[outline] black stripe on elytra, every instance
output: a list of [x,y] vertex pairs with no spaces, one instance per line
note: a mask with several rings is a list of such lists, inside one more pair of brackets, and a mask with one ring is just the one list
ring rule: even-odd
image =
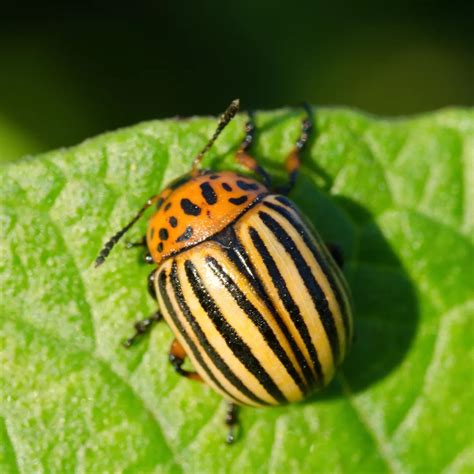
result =
[[164,210],[165,212],[169,210],[172,204],[173,203],[169,202],[165,205]]
[[231,295],[242,310],[255,325],[267,344],[285,368],[288,373],[292,378],[294,382],[300,389],[303,394],[307,391],[304,383],[273,331],[263,316],[251,302],[247,298],[232,279],[225,271],[215,258],[211,256],[206,256],[206,262],[213,272]]
[[312,387],[315,383],[315,379],[312,371],[300,348],[291,334],[288,327],[283,321],[280,315],[274,306],[257,271],[249,257],[247,252],[238,237],[233,226],[228,226],[213,238],[223,247],[227,256],[254,289],[257,295],[265,304],[289,343],[309,386]]
[[257,183],[249,183],[241,180],[237,180],[236,183],[239,188],[245,191],[252,190],[257,190],[259,186]]
[[[249,234],[256,249],[260,255],[273,283],[284,306],[289,314],[307,349],[312,363],[318,377],[318,383],[324,386],[323,379],[323,375],[320,362],[318,357],[317,350],[313,343],[307,326],[304,319],[301,314],[299,308],[293,299],[281,274],[274,260],[260,236],[254,228],[250,227]],[[312,371],[306,363],[306,370],[305,375],[309,381],[314,381],[314,377]]]
[[228,191],[228,192],[232,191],[232,188],[228,183],[224,182],[222,183],[221,183],[224,190]]
[[[334,294],[342,316],[344,328],[348,338],[351,330],[350,329],[346,305],[344,304],[341,286],[337,284],[333,274],[338,271],[334,267],[329,265],[326,259],[316,247],[313,242],[306,229],[299,222],[295,220],[291,213],[283,207],[266,201],[264,204],[271,209],[277,212],[285,218],[297,231],[302,237],[304,242],[310,250],[313,256],[318,263],[326,277]],[[298,212],[286,198],[282,196],[277,196],[276,198],[285,205]]]
[[[194,357],[198,363],[205,371],[208,376],[217,386],[231,397],[237,399],[224,388],[204,361],[199,351],[193,341],[185,330],[172,304],[168,293],[166,289],[166,281],[167,277],[164,269],[159,276],[159,286],[160,294],[164,302],[166,308],[176,328],[183,337],[191,350]],[[188,313],[190,308],[185,307],[186,311],[182,308],[179,300],[177,301],[181,309],[187,318],[186,310]],[[177,283],[179,293],[181,293],[179,279]],[[176,289],[173,283],[173,287],[176,297]],[[191,314],[192,321],[196,324],[194,319]],[[192,328],[192,323],[190,321],[191,326]],[[176,274],[174,278],[177,278]]]
[[201,190],[201,193],[205,200],[209,205],[214,205],[217,201],[217,196],[212,186],[207,182],[203,182],[200,186]]
[[[178,274],[176,260],[172,265],[172,270],[170,276],[172,285],[176,300],[183,314],[190,325],[200,344],[215,366],[232,385],[243,394],[252,400],[259,404],[268,405],[268,403],[262,400],[245,386],[241,380],[237,377],[208,340],[204,332],[195,318],[187,304],[183,294],[180,280]],[[208,367],[202,362],[200,362],[204,368]],[[182,334],[185,334],[184,329],[182,329]],[[236,398],[232,395],[229,396]]]
[[244,195],[237,198],[229,198],[228,201],[233,204],[236,205],[240,205],[244,203],[248,200],[248,196]]
[[278,195],[274,198],[284,205],[289,206],[287,207],[293,208],[293,207],[290,202],[286,197],[281,195]]
[[181,207],[186,215],[198,216],[201,212],[201,208],[187,198],[183,198],[180,202]]
[[291,257],[312,299],[314,306],[317,311],[329,341],[335,364],[339,362],[340,349],[337,330],[336,329],[334,318],[329,308],[328,302],[324,293],[315,278],[308,264],[301,254],[292,238],[286,232],[280,224],[272,217],[263,211],[259,211],[259,216],[266,226],[270,229],[277,239],[283,246],[285,250]]
[[265,370],[250,349],[224,317],[220,311],[214,300],[207,291],[195,266],[190,260],[185,260],[185,270],[190,284],[195,295],[198,299],[202,307],[235,356],[256,378],[265,390],[276,400],[281,403],[287,402],[286,398],[273,380]]
[[191,226],[187,226],[185,230],[176,240],[176,242],[183,242],[190,239],[193,234],[193,229]]

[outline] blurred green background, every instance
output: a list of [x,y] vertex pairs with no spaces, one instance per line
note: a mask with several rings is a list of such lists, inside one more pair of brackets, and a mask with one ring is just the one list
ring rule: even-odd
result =
[[3,5],[0,20],[0,158],[4,160],[76,143],[90,136],[148,119],[219,113],[232,97],[240,97],[244,105],[253,108],[274,108],[307,100],[314,104],[351,106],[382,115],[412,114],[451,105],[472,105],[474,101],[473,7],[471,1],[434,2],[404,0],[387,4],[373,0],[350,3],[297,0],[282,3],[266,0],[255,2],[150,2],[122,5],[118,2],[102,2],[100,7],[87,3],[39,3],[29,8]]

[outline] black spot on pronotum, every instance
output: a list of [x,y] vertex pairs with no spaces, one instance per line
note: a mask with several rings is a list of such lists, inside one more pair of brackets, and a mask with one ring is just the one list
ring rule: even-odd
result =
[[171,226],[171,227],[176,228],[178,224],[178,222],[176,218],[177,217],[172,216],[169,218],[169,222]]
[[213,188],[208,182],[205,182],[200,185],[202,195],[207,203],[210,205],[216,204],[217,200],[217,196]]
[[193,233],[193,229],[191,226],[187,226],[185,232],[178,237],[176,241],[177,242],[183,242],[190,239]]
[[161,240],[167,240],[169,235],[168,232],[169,231],[165,228],[161,228],[159,231],[159,236]]
[[228,198],[229,202],[235,205],[240,205],[244,203],[248,200],[248,196],[244,195],[237,198]]
[[163,250],[163,244],[161,241],[157,246],[157,250],[158,252],[162,252]]
[[222,184],[223,189],[229,192],[232,191],[232,188],[228,183],[224,182]]
[[185,213],[185,214],[190,215],[196,216],[200,215],[201,211],[201,208],[185,197],[184,199],[182,199],[180,203],[181,207]]
[[165,205],[164,210],[164,211],[168,211],[170,208],[172,204],[173,203],[169,202]]
[[163,203],[163,199],[161,198],[159,198],[156,204],[156,208],[158,211],[161,207]]
[[214,180],[219,178],[219,175],[215,174],[214,174],[209,177],[211,178],[209,179]]
[[257,190],[258,188],[258,184],[254,183],[249,183],[241,180],[237,180],[236,183],[239,188],[245,191],[250,190]]

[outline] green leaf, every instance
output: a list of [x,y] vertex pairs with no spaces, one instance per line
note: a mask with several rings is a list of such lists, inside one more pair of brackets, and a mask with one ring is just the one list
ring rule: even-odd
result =
[[[311,142],[297,185],[291,196],[327,240],[341,244],[346,258],[345,268],[355,300],[356,341],[350,355],[331,387],[307,402],[284,407],[242,410],[243,436],[235,446],[225,446],[224,407],[219,397],[204,386],[180,379],[167,364],[167,351],[173,336],[164,323],[128,352],[118,344],[131,333],[132,323],[154,311],[154,304],[146,293],[145,280],[150,268],[142,264],[136,252],[116,248],[104,266],[94,270],[92,263],[105,240],[129,220],[145,200],[170,180],[188,170],[192,159],[215,128],[214,118],[149,122],[95,138],[73,148],[53,152],[3,168],[1,225],[3,229],[1,323],[0,472],[184,472],[305,472],[471,472],[474,468],[473,361],[474,111],[450,109],[411,119],[381,120],[348,110],[316,109],[317,137]],[[255,154],[279,180],[283,179],[282,163],[299,133],[301,111],[281,110],[257,115],[258,135]],[[238,169],[231,157],[242,137],[245,116],[239,116],[225,131],[205,161],[209,167]],[[131,240],[144,234],[145,220],[130,233]]]

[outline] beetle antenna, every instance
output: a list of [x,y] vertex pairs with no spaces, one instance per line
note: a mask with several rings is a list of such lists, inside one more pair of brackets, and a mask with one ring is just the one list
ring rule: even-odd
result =
[[210,139],[206,145],[199,153],[196,157],[193,162],[191,174],[195,177],[199,172],[200,164],[204,156],[211,147],[218,137],[223,130],[227,125],[235,116],[239,110],[240,106],[240,99],[234,99],[225,111],[219,118],[218,124],[216,129],[213,135]]
[[158,200],[159,196],[160,195],[156,195],[147,200],[147,201],[133,219],[124,227],[109,239],[104,246],[97,257],[94,265],[96,268],[102,264],[106,259],[110,253],[113,248],[123,236],[142,216],[146,210]]

